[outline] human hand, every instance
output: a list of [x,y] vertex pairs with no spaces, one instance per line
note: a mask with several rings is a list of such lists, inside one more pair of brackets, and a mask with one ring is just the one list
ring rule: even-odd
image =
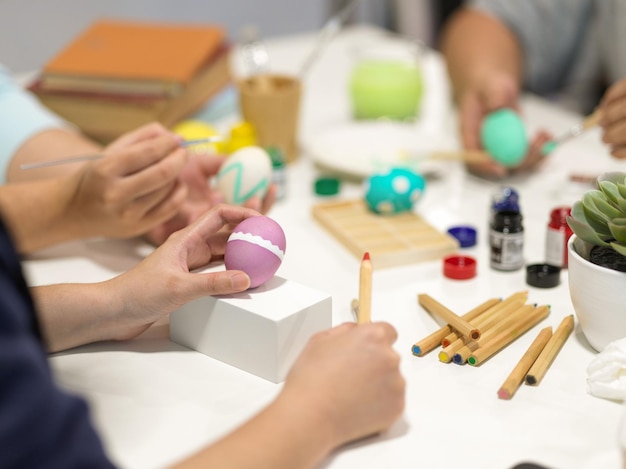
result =
[[[174,216],[149,230],[146,235],[147,240],[155,245],[160,245],[167,239],[170,234],[187,226],[212,207],[223,202],[223,197],[215,190],[211,186],[209,182],[218,172],[226,157],[221,155],[206,153],[195,153],[190,156],[185,166],[179,175],[179,182],[187,187],[187,196]],[[277,189],[274,185],[270,185],[264,198],[253,197],[243,205],[264,214],[268,212],[275,202]]]
[[[505,74],[491,74],[487,77],[476,81],[474,86],[468,87],[460,98],[459,107],[460,130],[463,147],[469,150],[476,150],[483,149],[480,136],[482,121],[489,113],[502,108],[511,108],[520,113],[519,102],[519,86],[513,77]],[[513,168],[508,168],[494,160],[467,164],[468,170],[483,177],[499,179],[518,172],[533,170],[543,159],[542,146],[551,139],[551,135],[544,131],[540,131],[532,138],[527,153],[521,163]]]
[[624,78],[613,84],[605,93],[598,108],[601,114],[600,123],[602,130],[602,141],[610,147],[610,152],[613,157],[619,159],[626,159],[626,78]]
[[347,323],[317,334],[311,338],[288,374],[283,389],[278,399],[285,401],[287,407],[299,409],[303,419],[312,418],[321,434],[328,438],[329,449],[359,438],[371,435],[387,429],[403,413],[405,398],[405,381],[399,371],[400,356],[391,346],[397,338],[396,330],[387,323],[378,322],[359,325]]
[[105,236],[116,238],[132,237],[143,233],[153,226],[170,218],[176,213],[186,197],[187,188],[178,182],[177,178],[187,159],[187,151],[180,147],[180,139],[159,124],[149,124],[121,137],[105,149],[103,158],[86,164],[59,182],[62,186],[62,198],[65,202],[66,227],[75,231],[78,237]]
[[158,248],[131,270],[107,282],[112,298],[116,298],[120,329],[115,335],[117,339],[129,339],[141,333],[156,321],[166,316],[188,302],[203,296],[230,294],[246,290],[250,284],[250,279],[244,272],[231,270],[203,273],[192,272],[215,261],[223,259],[227,240],[233,229],[246,218],[260,215],[255,211],[247,208],[220,204],[207,212],[193,224],[171,235],[163,245]]

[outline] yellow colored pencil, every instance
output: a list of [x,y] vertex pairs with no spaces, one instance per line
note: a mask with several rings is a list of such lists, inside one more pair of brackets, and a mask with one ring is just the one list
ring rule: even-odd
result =
[[525,381],[527,385],[538,385],[544,376],[554,360],[556,356],[570,335],[574,328],[574,318],[572,314],[563,319],[535,362],[527,373]]
[[505,380],[497,392],[498,398],[507,400],[512,398],[516,391],[524,381],[526,374],[541,352],[552,335],[552,327],[549,326],[542,329],[531,344],[517,364]]
[[359,294],[358,307],[358,323],[361,324],[366,323],[371,321],[371,308],[372,286],[372,267],[369,252],[366,252],[363,257],[360,269]]

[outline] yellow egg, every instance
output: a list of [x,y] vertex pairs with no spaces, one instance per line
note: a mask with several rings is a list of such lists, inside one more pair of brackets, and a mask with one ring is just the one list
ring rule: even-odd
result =
[[[200,139],[220,134],[215,128],[205,122],[198,120],[183,120],[172,128],[172,131],[187,140],[193,140]],[[225,154],[228,144],[225,140],[220,142],[206,143],[188,146],[189,151],[196,153],[207,152]]]

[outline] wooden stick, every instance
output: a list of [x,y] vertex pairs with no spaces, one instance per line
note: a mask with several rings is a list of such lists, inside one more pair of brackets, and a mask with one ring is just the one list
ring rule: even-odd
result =
[[[94,154],[90,155],[83,155],[54,160],[31,163],[20,165],[20,170],[25,170],[41,168],[67,164],[100,159],[104,157],[104,154]],[[179,145],[183,147],[200,144],[204,144],[223,140],[222,136],[217,135],[198,139],[188,140],[183,140]]]
[[470,356],[467,361],[471,366],[477,366],[481,364],[486,360],[522,335],[535,325],[547,317],[550,311],[549,306],[543,306],[535,309],[535,314],[528,315],[526,319],[520,323],[513,324],[509,329],[503,331],[491,340],[474,351]]
[[[490,317],[499,317],[507,314],[526,302],[528,293],[527,291],[521,291],[513,294],[506,298],[496,305],[486,311],[482,314],[475,318],[473,322],[480,327]],[[448,346],[459,338],[459,333],[453,332],[442,339],[441,344],[444,348]]]
[[563,319],[537,359],[528,372],[526,376],[526,384],[531,385],[538,385],[551,365],[555,358],[574,328],[574,318],[572,314]]
[[480,339],[481,334],[480,330],[473,325],[468,321],[459,316],[426,294],[420,294],[418,297],[420,304],[425,305],[429,312],[438,316],[460,333],[465,336],[474,340]]
[[[431,351],[441,344],[442,339],[453,331],[450,325],[445,325],[414,344],[411,349],[414,355],[421,356]],[[470,321],[495,305],[502,301],[498,298],[492,298],[484,302],[461,316],[465,321]],[[420,303],[421,306],[428,310],[427,307]],[[420,298],[418,294],[418,303]]]
[[351,311],[354,319],[358,324],[359,310],[359,300],[354,298],[351,302]]
[[369,252],[366,252],[363,257],[361,264],[360,271],[359,294],[358,306],[359,311],[358,316],[358,323],[361,324],[366,323],[371,321],[371,306],[372,284],[372,267]]
[[524,380],[528,371],[539,355],[552,335],[552,327],[548,326],[541,330],[517,364],[505,380],[497,392],[498,398],[507,400],[511,399]]
[[429,154],[429,159],[445,161],[462,161],[466,163],[478,163],[492,161],[492,159],[487,152],[480,150],[469,150],[465,149],[465,150],[435,151]]
[[485,333],[480,340],[468,342],[456,351],[452,358],[453,362],[460,365],[465,363],[471,354],[481,346],[487,343],[503,331],[507,331],[524,321],[530,316],[534,315],[536,309],[534,305],[528,304],[520,307],[504,318],[491,328],[485,331]]

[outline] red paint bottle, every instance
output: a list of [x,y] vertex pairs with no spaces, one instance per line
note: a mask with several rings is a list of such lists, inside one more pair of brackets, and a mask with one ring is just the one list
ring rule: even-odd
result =
[[567,244],[569,239],[573,233],[566,220],[567,216],[571,214],[571,208],[566,206],[561,206],[553,209],[550,214],[550,220],[547,228],[545,254],[546,262],[548,264],[559,266],[566,269],[568,265],[568,257]]

